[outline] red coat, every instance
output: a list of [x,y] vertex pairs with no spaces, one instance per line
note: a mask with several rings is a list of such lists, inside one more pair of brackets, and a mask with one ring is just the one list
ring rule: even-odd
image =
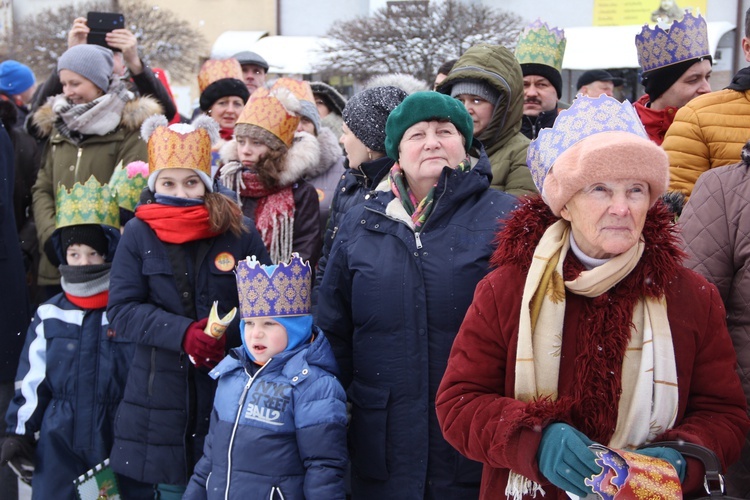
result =
[[[536,455],[543,427],[555,421],[566,421],[597,442],[607,443],[616,426],[622,359],[628,342],[629,322],[634,304],[642,296],[666,296],[679,384],[679,405],[676,426],[658,437],[657,441],[679,439],[707,446],[717,453],[725,465],[737,461],[743,439],[750,426],[743,393],[735,369],[735,354],[726,329],[724,307],[715,287],[680,263],[682,256],[676,245],[669,212],[659,204],[650,211],[643,232],[647,244],[642,259],[630,275],[604,295],[591,299],[567,293],[558,400],[524,403],[513,398],[518,325],[523,287],[533,251],[546,228],[557,220],[537,196],[516,211],[500,235],[500,244],[492,259],[497,267],[478,284],[473,300],[454,343],[447,368],[436,398],[437,413],[445,438],[465,456],[484,463],[481,498],[496,498],[504,494],[509,468],[543,485],[547,499],[568,499],[564,492],[549,484],[538,470]],[[683,487],[686,493],[702,490],[703,468],[690,458]],[[584,268],[570,251],[564,265],[565,280],[573,278]]]

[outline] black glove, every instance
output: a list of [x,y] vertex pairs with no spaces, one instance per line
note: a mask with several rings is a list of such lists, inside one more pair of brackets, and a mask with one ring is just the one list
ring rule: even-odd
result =
[[5,437],[0,450],[0,465],[4,466],[8,465],[18,477],[22,481],[27,484],[31,484],[31,480],[34,469],[34,443],[33,439],[24,435],[9,434]]

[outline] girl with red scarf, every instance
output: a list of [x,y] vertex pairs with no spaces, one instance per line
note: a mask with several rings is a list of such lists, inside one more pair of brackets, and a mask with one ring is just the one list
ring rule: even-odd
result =
[[197,460],[201,457],[216,384],[207,372],[224,357],[226,350],[240,345],[238,321],[233,320],[223,336],[218,339],[204,332],[212,305],[217,301],[219,318],[238,305],[234,273],[237,262],[249,255],[259,255],[264,264],[270,261],[260,236],[250,220],[243,217],[239,207],[232,199],[214,191],[210,176],[211,146],[218,136],[217,123],[208,117],[199,118],[192,124],[168,124],[164,116],[147,119],[140,132],[148,142],[149,164],[148,188],[144,190],[134,218],[126,225],[112,271],[112,288],[107,313],[118,335],[137,344],[115,430],[115,444],[111,457],[112,468],[118,473],[141,481],[155,484],[160,498],[180,498]]
[[319,222],[319,204],[317,190],[303,178],[310,168],[317,168],[320,157],[320,147],[316,139],[308,134],[295,134],[299,121],[300,102],[288,88],[279,87],[270,91],[262,88],[255,91],[243,110],[235,127],[235,140],[223,147],[221,153],[225,163],[220,172],[220,181],[236,192],[244,214],[254,220],[274,263],[287,261],[292,252],[296,252],[314,268],[320,255],[322,244]]

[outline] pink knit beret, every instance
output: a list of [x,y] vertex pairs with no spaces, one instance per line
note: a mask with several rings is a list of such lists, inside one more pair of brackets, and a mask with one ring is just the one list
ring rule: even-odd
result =
[[560,216],[560,211],[571,198],[582,189],[593,183],[629,179],[635,179],[647,182],[652,206],[667,189],[669,180],[669,164],[667,155],[663,149],[649,140],[632,133],[617,131],[600,133],[589,136],[572,146],[558,157],[544,179],[542,194],[543,198],[556,216]]

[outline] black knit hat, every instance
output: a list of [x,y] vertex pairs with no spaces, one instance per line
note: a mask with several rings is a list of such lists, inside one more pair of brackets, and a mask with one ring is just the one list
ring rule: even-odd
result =
[[543,77],[550,81],[556,91],[558,99],[562,97],[562,78],[560,72],[553,67],[545,64],[531,63],[525,63],[520,65],[521,67],[523,76],[535,75]]
[[64,255],[67,251],[68,247],[75,244],[84,244],[89,246],[105,257],[108,252],[109,242],[101,226],[97,224],[80,224],[61,228],[60,239]]
[[342,114],[344,122],[352,132],[365,146],[374,151],[384,153],[386,136],[385,129],[386,122],[391,111],[397,107],[407,96],[406,92],[398,88],[390,86],[370,88],[356,94],[347,102]]
[[691,67],[696,63],[705,59],[712,61],[712,56],[692,59],[655,69],[642,74],[642,85],[644,86],[646,94],[648,94],[650,103],[654,101],[663,94]]
[[249,91],[243,81],[233,78],[222,78],[208,85],[200,95],[199,101],[200,107],[202,111],[208,111],[214,103],[222,97],[231,96],[235,96],[240,97],[245,104],[249,98]]

